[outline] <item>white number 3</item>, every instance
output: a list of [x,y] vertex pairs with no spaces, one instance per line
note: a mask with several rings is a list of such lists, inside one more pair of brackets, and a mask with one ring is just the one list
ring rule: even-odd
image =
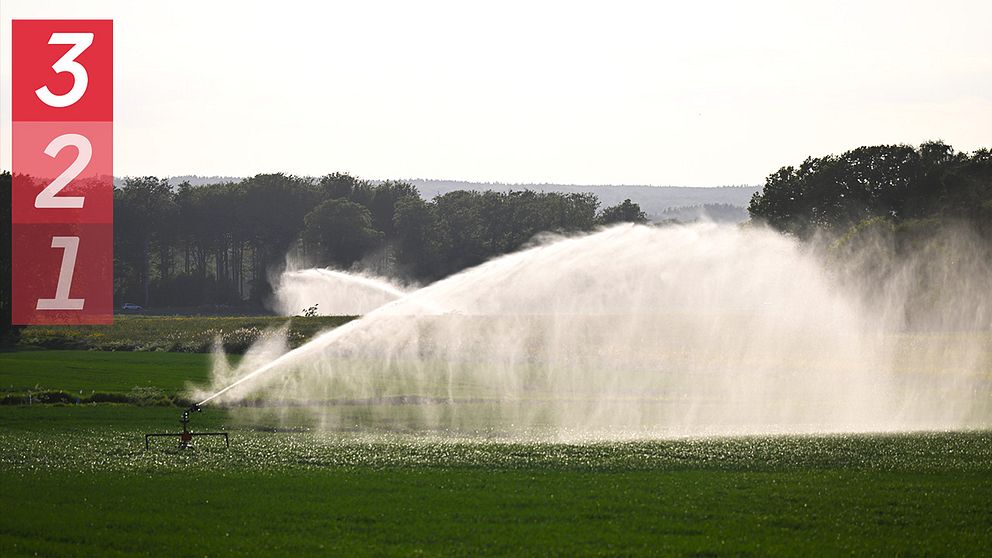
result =
[[57,73],[69,72],[74,80],[72,88],[66,93],[61,95],[56,95],[51,92],[47,85],[40,88],[35,91],[40,100],[47,105],[56,108],[68,107],[78,101],[84,94],[88,85],[88,75],[85,68],[75,60],[84,51],[93,43],[94,33],[52,33],[48,44],[73,45],[52,67]]

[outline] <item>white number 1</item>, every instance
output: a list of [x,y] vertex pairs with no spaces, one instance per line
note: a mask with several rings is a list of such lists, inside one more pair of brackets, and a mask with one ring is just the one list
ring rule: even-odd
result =
[[51,92],[47,85],[40,88],[35,91],[40,100],[49,106],[56,108],[68,107],[78,101],[84,94],[88,85],[88,75],[86,69],[80,64],[75,59],[91,45],[94,37],[94,33],[52,33],[48,44],[73,45],[52,67],[57,73],[69,72],[74,80],[72,88],[66,93],[61,95],[56,95]]
[[36,310],[82,310],[86,299],[70,299],[69,295],[74,271],[74,266],[78,252],[79,236],[53,236],[51,248],[63,248],[63,256],[55,295],[54,299],[39,299],[36,306]]

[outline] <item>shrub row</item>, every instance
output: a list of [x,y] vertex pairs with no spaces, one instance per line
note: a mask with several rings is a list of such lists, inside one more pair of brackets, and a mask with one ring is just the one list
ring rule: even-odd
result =
[[51,349],[112,351],[154,351],[200,353],[210,352],[216,340],[220,340],[226,352],[239,354],[244,352],[267,331],[287,326],[287,342],[293,347],[301,345],[318,332],[335,327],[353,319],[352,317],[299,317],[291,319],[283,317],[171,317],[117,316],[113,325],[77,327],[69,326],[52,327],[44,326],[29,326],[19,332],[18,345]]
[[165,406],[186,407],[190,405],[191,401],[177,394],[166,394],[156,390],[136,389],[129,393],[93,392],[89,394],[80,394],[57,390],[32,393],[9,393],[0,398],[0,405],[29,405],[40,404],[44,405],[59,404],[67,405],[78,404],[113,403],[141,406]]

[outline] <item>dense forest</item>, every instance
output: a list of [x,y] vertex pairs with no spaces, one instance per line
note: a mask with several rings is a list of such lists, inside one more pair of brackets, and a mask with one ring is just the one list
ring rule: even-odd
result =
[[[601,210],[594,195],[525,191],[453,191],[425,201],[411,184],[400,182],[371,183],[342,173],[310,178],[268,173],[231,183],[195,186],[185,183],[173,188],[166,180],[153,177],[127,178],[115,191],[114,207],[115,301],[158,307],[263,304],[271,291],[269,279],[285,265],[287,256],[304,265],[346,268],[357,266],[419,282],[429,282],[521,247],[540,232],[576,232],[619,221],[644,222],[647,216],[630,200]],[[11,174],[3,173],[0,188],[9,197]],[[9,256],[6,252],[4,277],[9,278]],[[3,228],[9,232],[9,200]]]

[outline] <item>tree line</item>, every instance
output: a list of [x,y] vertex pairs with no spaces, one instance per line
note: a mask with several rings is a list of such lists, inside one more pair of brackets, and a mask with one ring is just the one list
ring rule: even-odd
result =
[[[117,305],[125,301],[151,306],[178,306],[262,304],[271,292],[270,276],[280,270],[289,254],[304,265],[365,268],[422,282],[433,281],[521,247],[540,232],[579,232],[619,221],[646,222],[645,213],[631,200],[601,210],[594,194],[519,191],[453,191],[425,201],[411,184],[394,181],[374,183],[340,173],[314,178],[280,174],[261,174],[236,182],[198,186],[185,183],[175,187],[156,177],[127,178],[115,191],[114,290]],[[825,230],[839,236],[880,224],[907,238],[950,222],[964,222],[992,245],[992,153],[987,148],[966,154],[938,141],[915,146],[895,145],[860,147],[836,156],[810,157],[798,166],[786,166],[771,174],[747,207],[753,221],[808,239]],[[5,326],[10,320],[10,173],[0,173],[0,194],[4,209],[0,216],[0,308]]]
[[191,306],[209,304],[263,303],[271,292],[270,277],[281,270],[288,255],[306,266],[359,267],[427,283],[515,250],[542,231],[576,232],[619,221],[646,221],[644,213],[630,201],[598,211],[599,201],[592,194],[567,194],[526,191],[501,192],[453,191],[426,201],[411,184],[397,181],[374,183],[340,173],[314,178],[277,174],[259,175],[234,183],[194,187],[184,183],[172,189],[165,180],[149,177],[128,179],[115,192],[115,298],[156,306]]
[[960,223],[972,228],[987,239],[992,238],[992,151],[984,148],[969,154],[961,152],[942,142],[927,142],[916,148],[905,145],[886,145],[856,148],[837,156],[809,157],[798,166],[785,166],[768,176],[763,188],[753,196],[748,209],[753,219],[805,239],[824,231],[841,234],[860,224],[870,222],[894,226],[901,231],[935,227],[948,223]]
[[[114,192],[114,292],[116,305],[127,302],[160,307],[263,304],[273,289],[269,280],[283,268],[288,254],[303,265],[344,268],[356,266],[427,283],[519,248],[540,232],[577,232],[620,221],[646,222],[646,215],[630,200],[601,210],[595,195],[524,191],[454,191],[425,201],[411,184],[395,181],[373,183],[340,173],[316,178],[277,174],[261,174],[236,182],[197,186],[184,183],[172,188],[166,180],[154,177],[127,178]],[[9,235],[3,245],[3,310],[9,317]],[[9,201],[11,174],[0,174],[0,189],[7,198],[2,227],[6,236],[10,229]]]

